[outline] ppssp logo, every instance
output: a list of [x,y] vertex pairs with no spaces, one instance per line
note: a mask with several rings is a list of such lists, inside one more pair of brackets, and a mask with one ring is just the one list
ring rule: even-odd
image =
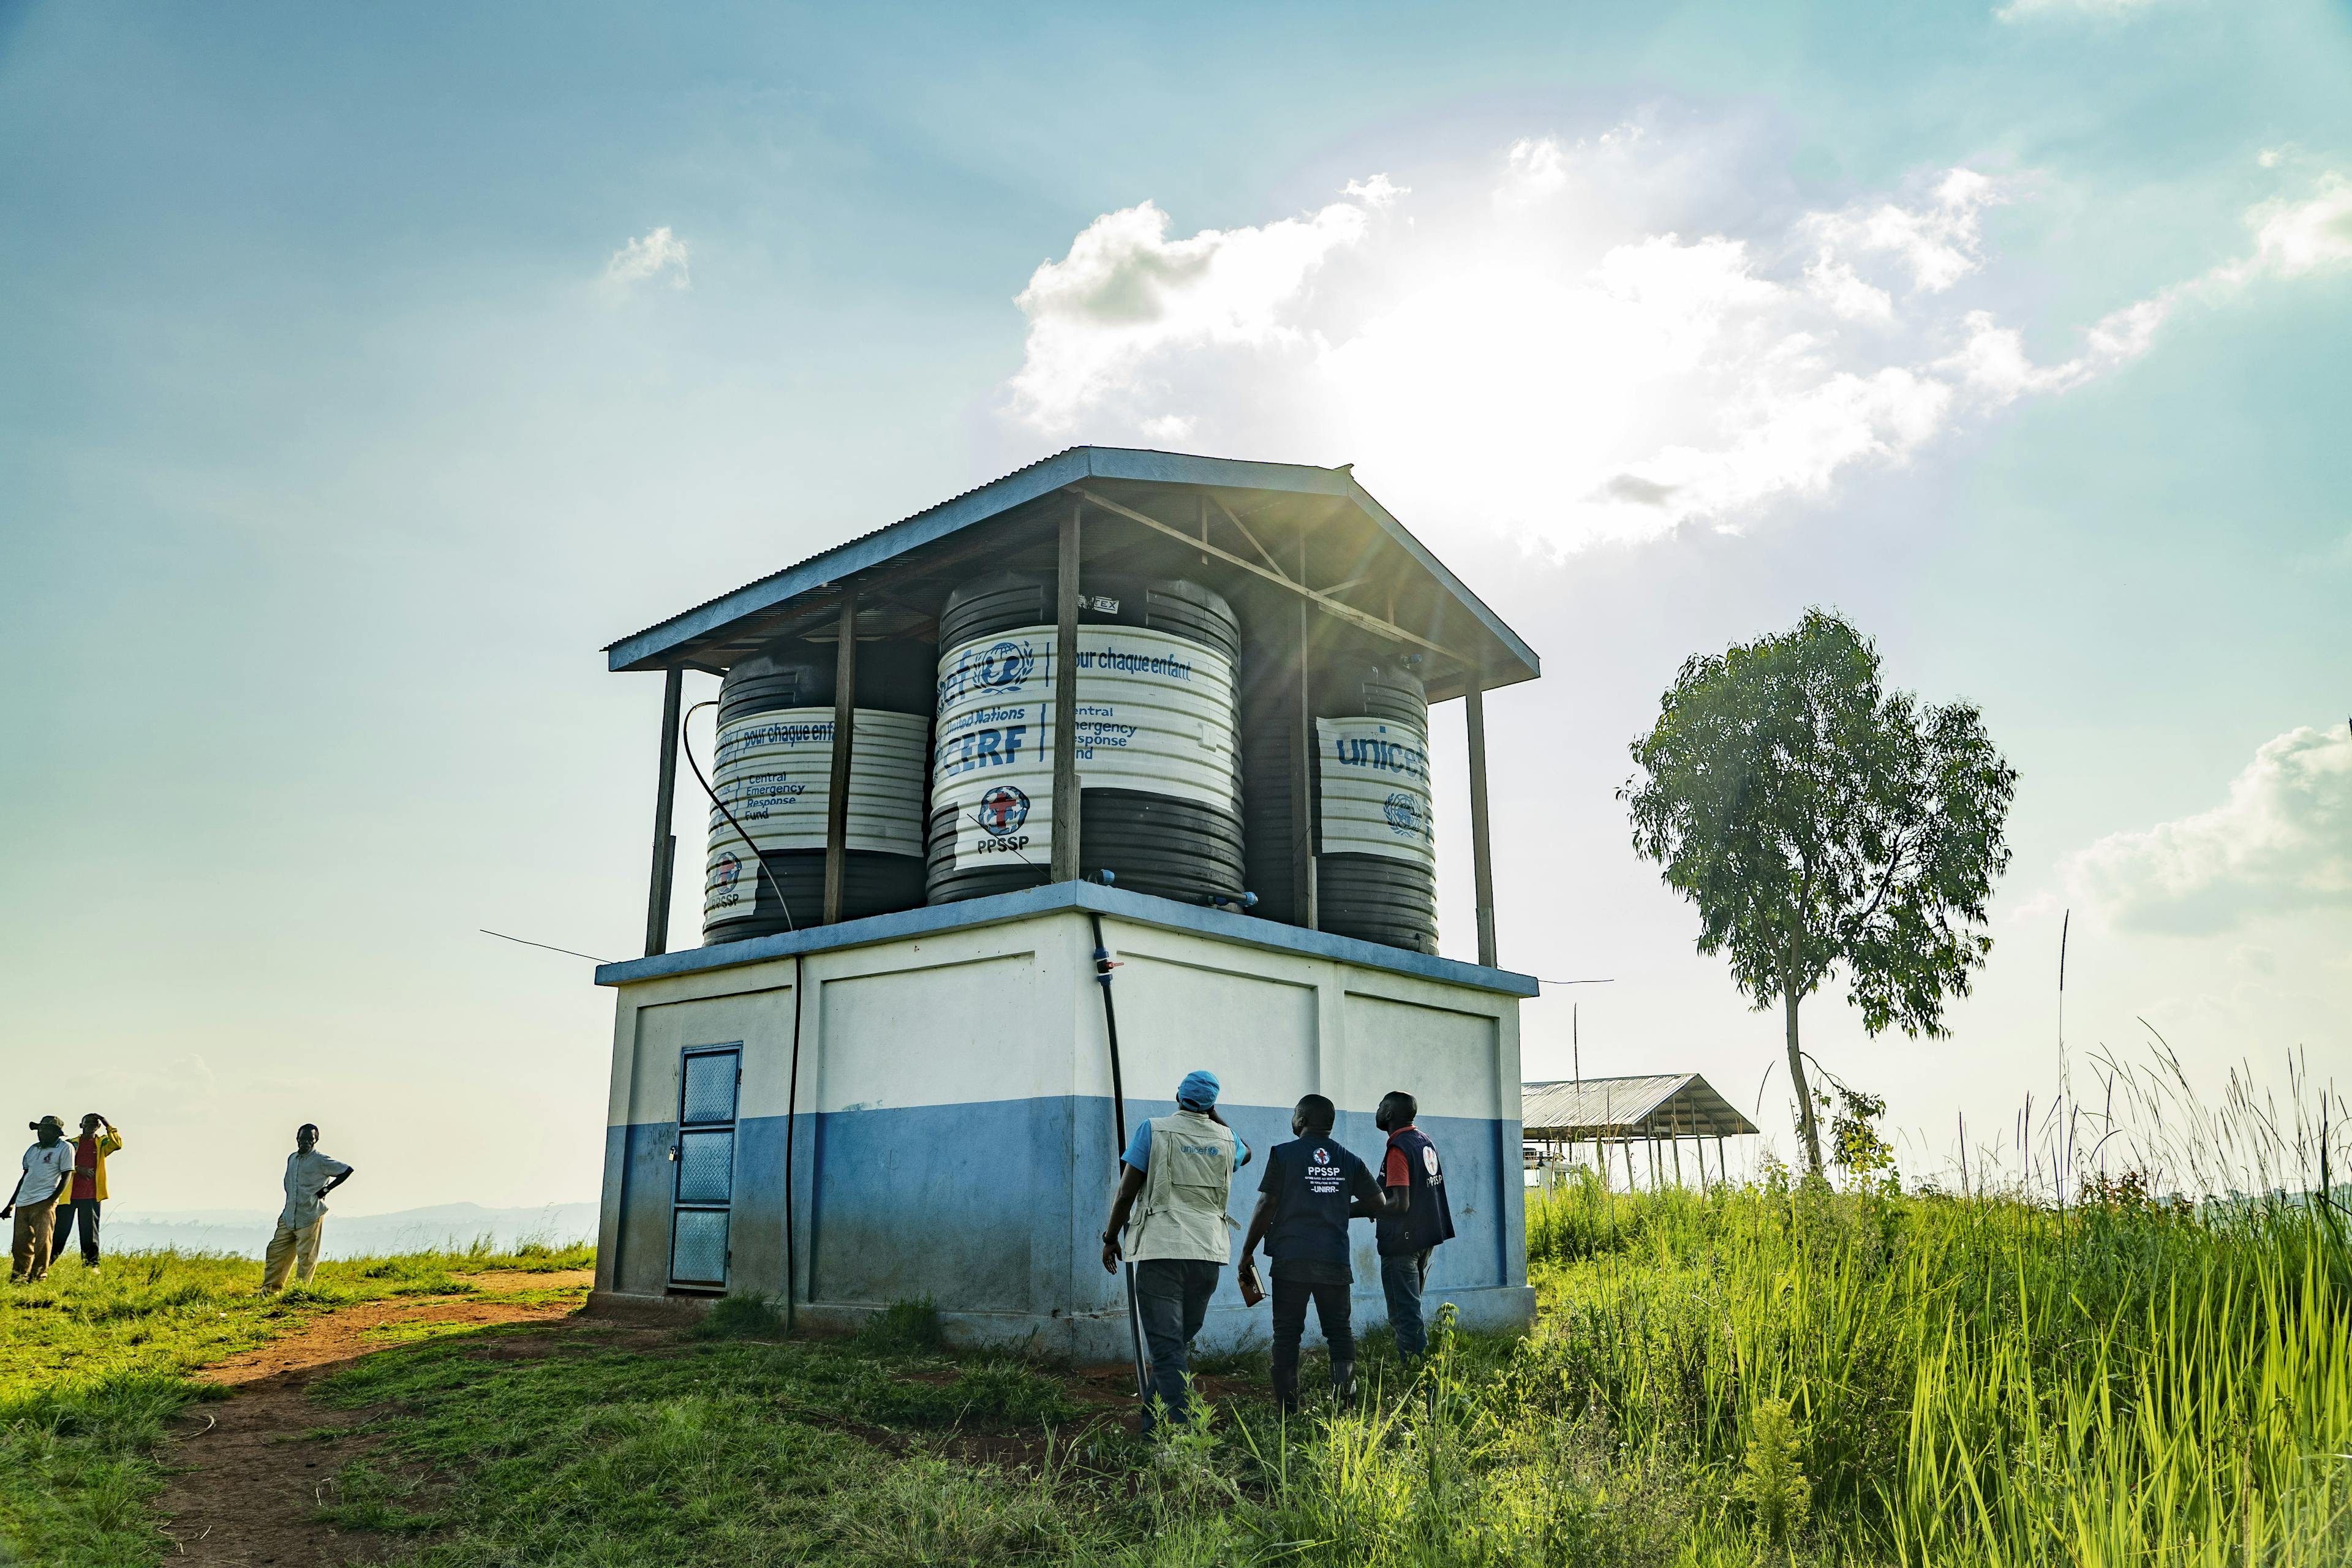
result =
[[986,836],[971,846],[971,851],[979,855],[1011,854],[1026,860],[1024,851],[1031,844],[1031,837],[1022,830],[1031,811],[1031,802],[1025,792],[1011,784],[997,784],[987,791],[971,815]]
[[1025,822],[1030,810],[1030,801],[1024,792],[1010,784],[1001,784],[992,788],[983,795],[976,812],[980,826],[992,836],[1003,837],[1018,831]]
[[959,655],[954,665],[938,682],[938,700],[940,712],[955,700],[975,693],[987,700],[1019,692],[1034,671],[1037,658],[1031,641],[1003,639],[987,647],[969,647]]

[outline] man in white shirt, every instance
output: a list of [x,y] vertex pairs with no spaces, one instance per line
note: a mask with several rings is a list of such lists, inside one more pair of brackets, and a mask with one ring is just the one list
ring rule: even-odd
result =
[[54,1214],[58,1198],[73,1178],[74,1148],[64,1139],[62,1120],[51,1114],[27,1125],[37,1133],[37,1142],[24,1152],[20,1180],[8,1205],[0,1205],[0,1217],[14,1216],[10,1283],[31,1283],[44,1279],[51,1258]]
[[263,1293],[274,1293],[285,1288],[290,1273],[296,1283],[308,1284],[315,1272],[326,1206],[322,1199],[353,1173],[353,1168],[316,1150],[319,1130],[315,1124],[305,1124],[297,1131],[297,1150],[289,1157],[284,1179],[285,1203],[266,1253]]

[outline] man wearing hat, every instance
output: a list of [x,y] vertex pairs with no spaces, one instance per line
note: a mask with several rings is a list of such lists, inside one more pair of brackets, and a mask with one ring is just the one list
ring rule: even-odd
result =
[[44,1279],[51,1258],[54,1213],[58,1197],[73,1177],[74,1150],[63,1138],[63,1123],[51,1114],[29,1124],[37,1138],[23,1155],[21,1178],[8,1205],[0,1205],[0,1217],[13,1216],[11,1283],[35,1283]]
[[1123,1254],[1133,1265],[1133,1291],[1150,1357],[1152,1398],[1142,1412],[1142,1430],[1149,1436],[1162,1410],[1169,1419],[1182,1421],[1189,1405],[1187,1375],[1189,1347],[1202,1323],[1222,1268],[1230,1260],[1232,1222],[1226,1212],[1233,1173],[1248,1161],[1250,1151],[1213,1109],[1221,1088],[1213,1073],[1198,1069],[1178,1086],[1176,1112],[1139,1124],[1124,1153],[1120,1185],[1101,1239],[1105,1269],[1116,1274]]

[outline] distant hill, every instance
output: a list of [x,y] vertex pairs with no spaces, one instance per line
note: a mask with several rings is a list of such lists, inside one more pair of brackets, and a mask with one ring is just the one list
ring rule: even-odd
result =
[[[594,1239],[599,1210],[595,1203],[553,1204],[536,1208],[492,1208],[463,1203],[415,1208],[386,1214],[350,1215],[331,1205],[323,1236],[322,1257],[340,1258],[453,1247],[462,1249],[486,1235],[502,1250],[531,1240],[563,1245]],[[107,1251],[122,1252],[168,1247],[258,1258],[266,1247],[274,1224],[275,1213],[253,1210],[136,1211],[109,1205],[103,1215],[101,1236]]]

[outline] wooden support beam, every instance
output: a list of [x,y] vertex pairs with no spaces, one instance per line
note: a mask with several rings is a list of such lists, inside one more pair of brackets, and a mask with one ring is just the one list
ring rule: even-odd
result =
[[1673,1163],[1675,1176],[1678,1188],[1684,1185],[1684,1175],[1680,1161],[1679,1149],[1680,1137],[1677,1131],[1672,1139]]
[[[1234,528],[1243,535],[1278,576],[1284,576],[1281,566],[1265,546],[1222,498],[1215,498],[1215,503]],[[1202,537],[1206,540],[1206,531],[1204,527]],[[1294,587],[1304,584],[1292,584]]]
[[682,691],[682,668],[673,668],[666,671],[661,725],[662,730],[654,822],[645,952],[648,957],[666,952],[675,873],[676,837],[672,828]]
[[[1302,599],[1297,609],[1297,659],[1295,670],[1298,692],[1293,754],[1293,909],[1304,929],[1319,930],[1319,900],[1315,849],[1318,813],[1317,793],[1314,787],[1318,742],[1314,721],[1309,639],[1310,625],[1308,605]],[[1305,570],[1306,543],[1303,537],[1298,543],[1302,577]]]
[[1486,756],[1482,690],[1475,670],[1465,689],[1465,713],[1469,757],[1470,802],[1478,963],[1485,967],[1496,967],[1498,962],[1495,919],[1495,903],[1488,807]]
[[1080,487],[1073,487],[1076,494],[1101,509],[1139,523],[1285,588],[1337,618],[1389,639],[1410,644],[1437,654],[1465,668],[1475,668],[1474,663],[1453,650],[1296,581],[1277,569],[1269,569],[1200,540],[1170,524]]
[[845,585],[838,611],[834,731],[827,811],[823,918],[824,924],[838,923],[843,918],[845,894],[847,824],[852,762],[855,741],[855,691],[856,659],[856,619],[858,595],[855,585]]
[[1080,874],[1081,807],[1076,742],[1079,596],[1081,505],[1075,500],[1060,526],[1058,558],[1051,823],[1053,835],[1049,879],[1055,882],[1076,880]]

